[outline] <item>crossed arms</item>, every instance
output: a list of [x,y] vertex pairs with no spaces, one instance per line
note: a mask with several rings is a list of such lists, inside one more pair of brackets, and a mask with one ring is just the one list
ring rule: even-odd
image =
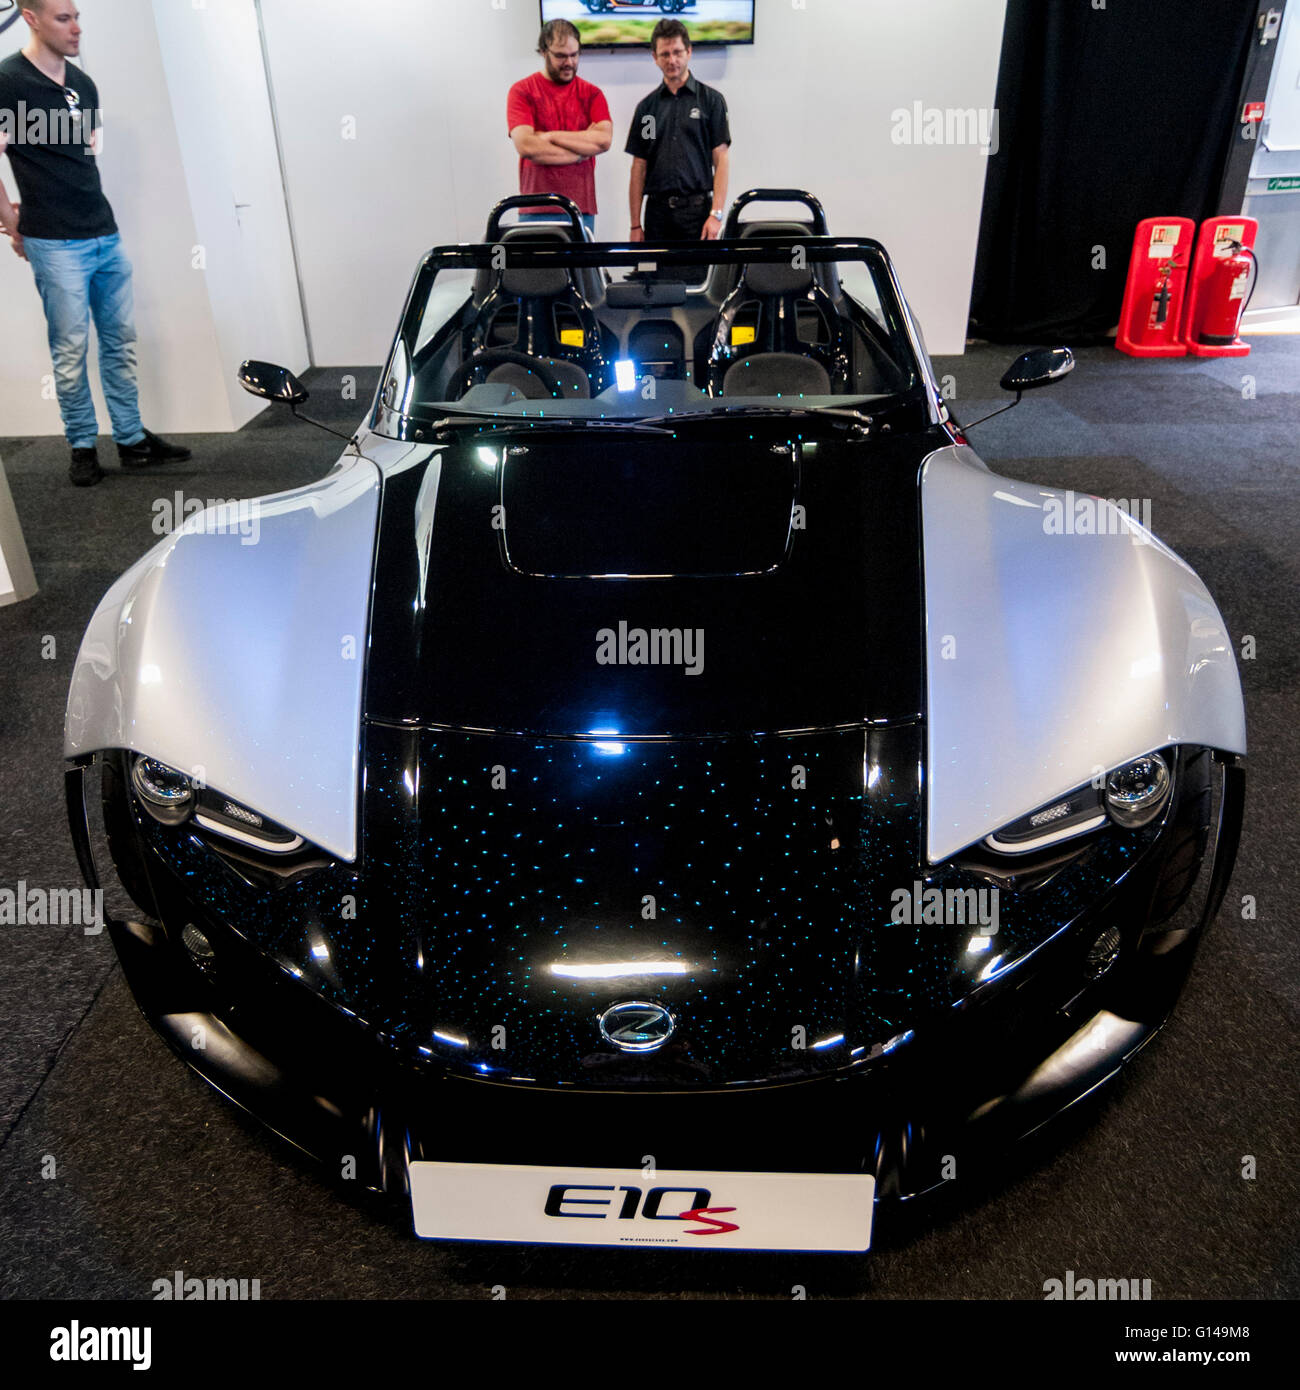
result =
[[517,125],[510,130],[510,137],[520,155],[542,165],[569,165],[605,152],[611,147],[613,132],[612,121],[593,122],[584,131],[549,131],[538,133],[532,125]]

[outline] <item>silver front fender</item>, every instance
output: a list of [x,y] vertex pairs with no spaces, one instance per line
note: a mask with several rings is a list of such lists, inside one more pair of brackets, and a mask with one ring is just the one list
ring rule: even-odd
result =
[[1230,637],[1211,595],[1190,567],[1119,508],[1101,501],[1088,508],[1109,529],[1107,534],[1057,533],[1069,494],[996,476],[967,448],[949,447],[929,455],[921,474],[926,623],[928,743],[928,857],[935,863],[1093,778],[1095,774],[1167,745],[1189,742],[1243,755],[1246,745],[1243,701]]
[[99,605],[83,638],[71,683],[65,725],[65,756],[74,757],[108,749],[133,750],[185,771],[345,860],[356,858],[360,722],[380,478],[376,465],[353,454],[324,480],[301,489],[204,511],[158,544],[114,584]]

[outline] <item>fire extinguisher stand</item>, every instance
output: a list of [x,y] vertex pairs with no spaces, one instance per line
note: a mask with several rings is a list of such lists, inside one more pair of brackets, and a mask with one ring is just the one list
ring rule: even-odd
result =
[[1181,333],[1189,354],[1204,357],[1248,355],[1251,347],[1237,336],[1250,274],[1248,259],[1236,248],[1252,249],[1258,229],[1257,219],[1243,216],[1207,218],[1201,225],[1192,262]]
[[1186,347],[1179,333],[1195,228],[1193,219],[1177,217],[1153,217],[1139,221],[1134,238],[1116,341],[1117,350],[1136,357],[1165,357],[1185,355]]

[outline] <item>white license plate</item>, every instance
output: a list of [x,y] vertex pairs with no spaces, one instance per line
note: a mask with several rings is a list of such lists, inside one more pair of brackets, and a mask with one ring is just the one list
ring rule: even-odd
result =
[[638,1169],[572,1168],[413,1161],[408,1165],[416,1235],[431,1239],[687,1248],[863,1252],[870,1247],[875,1177],[864,1174],[659,1171],[650,1176]]

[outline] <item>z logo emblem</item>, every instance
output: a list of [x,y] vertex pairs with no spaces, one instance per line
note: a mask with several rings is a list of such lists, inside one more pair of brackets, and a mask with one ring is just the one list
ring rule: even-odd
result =
[[656,1050],[667,1041],[675,1029],[676,1023],[669,1011],[664,1007],[650,1001],[627,1001],[613,1005],[601,1015],[599,1023],[601,1034],[605,1041],[624,1051],[645,1052]]

